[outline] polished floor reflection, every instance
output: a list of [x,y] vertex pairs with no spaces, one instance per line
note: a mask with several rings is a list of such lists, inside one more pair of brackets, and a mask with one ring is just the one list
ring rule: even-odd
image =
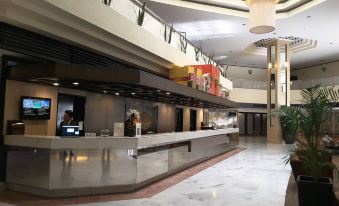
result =
[[255,137],[242,137],[240,146],[247,147],[245,151],[239,153],[179,183],[164,191],[149,198],[106,202],[101,202],[81,205],[100,206],[104,205],[111,206],[147,206],[166,205],[170,206],[185,205],[206,206],[210,205],[223,206],[253,206],[283,206],[285,199],[285,193],[291,171],[289,166],[284,166],[282,159],[286,153],[287,149],[285,145],[270,145],[265,143],[265,138]]
[[[12,205],[33,206],[48,205],[53,206],[57,205],[108,206],[173,206],[183,205],[206,206],[210,205],[221,206],[283,206],[285,199],[285,193],[291,171],[289,165],[285,167],[282,160],[288,148],[283,145],[267,145],[265,139],[261,137],[241,137],[240,147],[246,148],[245,150],[237,149],[219,156],[178,173],[135,192],[126,194],[101,195],[58,199],[51,199],[9,191],[0,192],[0,206],[5,205]],[[105,169],[108,165],[103,163],[102,165]],[[102,155],[107,156],[108,154],[103,153]]]

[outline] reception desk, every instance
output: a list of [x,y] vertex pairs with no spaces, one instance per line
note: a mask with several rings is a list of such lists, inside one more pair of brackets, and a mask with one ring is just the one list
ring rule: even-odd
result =
[[[51,197],[62,197],[84,195],[129,192],[203,161],[236,148],[238,144],[238,127],[229,129],[209,130],[189,132],[156,134],[137,137],[95,137],[63,138],[52,136],[33,136],[11,135],[5,136],[5,143],[8,147],[7,176],[8,189]],[[72,151],[74,156],[64,155],[64,151]]]

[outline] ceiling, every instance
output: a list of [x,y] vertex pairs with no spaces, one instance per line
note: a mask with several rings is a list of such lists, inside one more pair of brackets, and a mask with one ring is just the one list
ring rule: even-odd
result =
[[[228,9],[247,12],[249,10],[246,3],[245,4],[245,0],[226,0],[228,1],[222,0],[181,0],[181,2],[196,3],[209,6],[214,6]],[[307,3],[311,1],[309,0],[279,0],[277,6],[277,13],[284,13],[290,11]],[[163,2],[163,0],[155,0],[153,1],[159,2]],[[165,1],[168,2],[170,1]]]
[[[275,32],[267,34],[253,34],[249,32],[248,23],[248,19],[242,17],[223,14],[192,9],[151,1],[146,5],[156,14],[165,21],[173,25],[176,30],[186,32],[189,39],[195,44],[202,47],[203,51],[207,54],[213,53],[216,58],[222,64],[249,67],[266,68],[266,56],[252,53],[246,52],[246,48],[250,47],[255,42],[267,38],[275,38],[289,36],[311,40],[316,42],[316,47],[307,50],[292,54],[291,61],[292,69],[298,69],[335,61],[339,61],[339,11],[339,0],[327,0],[311,8],[286,18],[281,18],[277,19]],[[209,3],[214,2],[217,0],[207,0],[203,2]]]

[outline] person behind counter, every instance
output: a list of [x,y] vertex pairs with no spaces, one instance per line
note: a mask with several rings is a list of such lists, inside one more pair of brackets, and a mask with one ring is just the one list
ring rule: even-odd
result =
[[74,116],[72,111],[70,110],[66,110],[64,113],[63,117],[63,121],[60,124],[60,128],[61,128],[66,125],[72,126],[76,126],[79,124],[77,123],[73,120],[73,116]]
[[[74,116],[72,111],[70,110],[66,110],[64,113],[63,117],[63,121],[60,123],[59,132],[60,136],[62,136],[61,133],[63,126],[78,126],[78,123],[73,120],[73,118]],[[73,151],[70,151],[70,156],[73,156]],[[64,151],[64,155],[67,156],[67,151]]]

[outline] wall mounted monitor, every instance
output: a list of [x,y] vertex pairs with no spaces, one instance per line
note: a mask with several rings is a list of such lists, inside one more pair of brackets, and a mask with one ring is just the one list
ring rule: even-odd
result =
[[236,117],[236,112],[229,112],[228,117]]
[[23,119],[49,120],[50,119],[51,103],[51,99],[47,98],[33,97],[22,96],[21,98],[20,105],[20,118]]

